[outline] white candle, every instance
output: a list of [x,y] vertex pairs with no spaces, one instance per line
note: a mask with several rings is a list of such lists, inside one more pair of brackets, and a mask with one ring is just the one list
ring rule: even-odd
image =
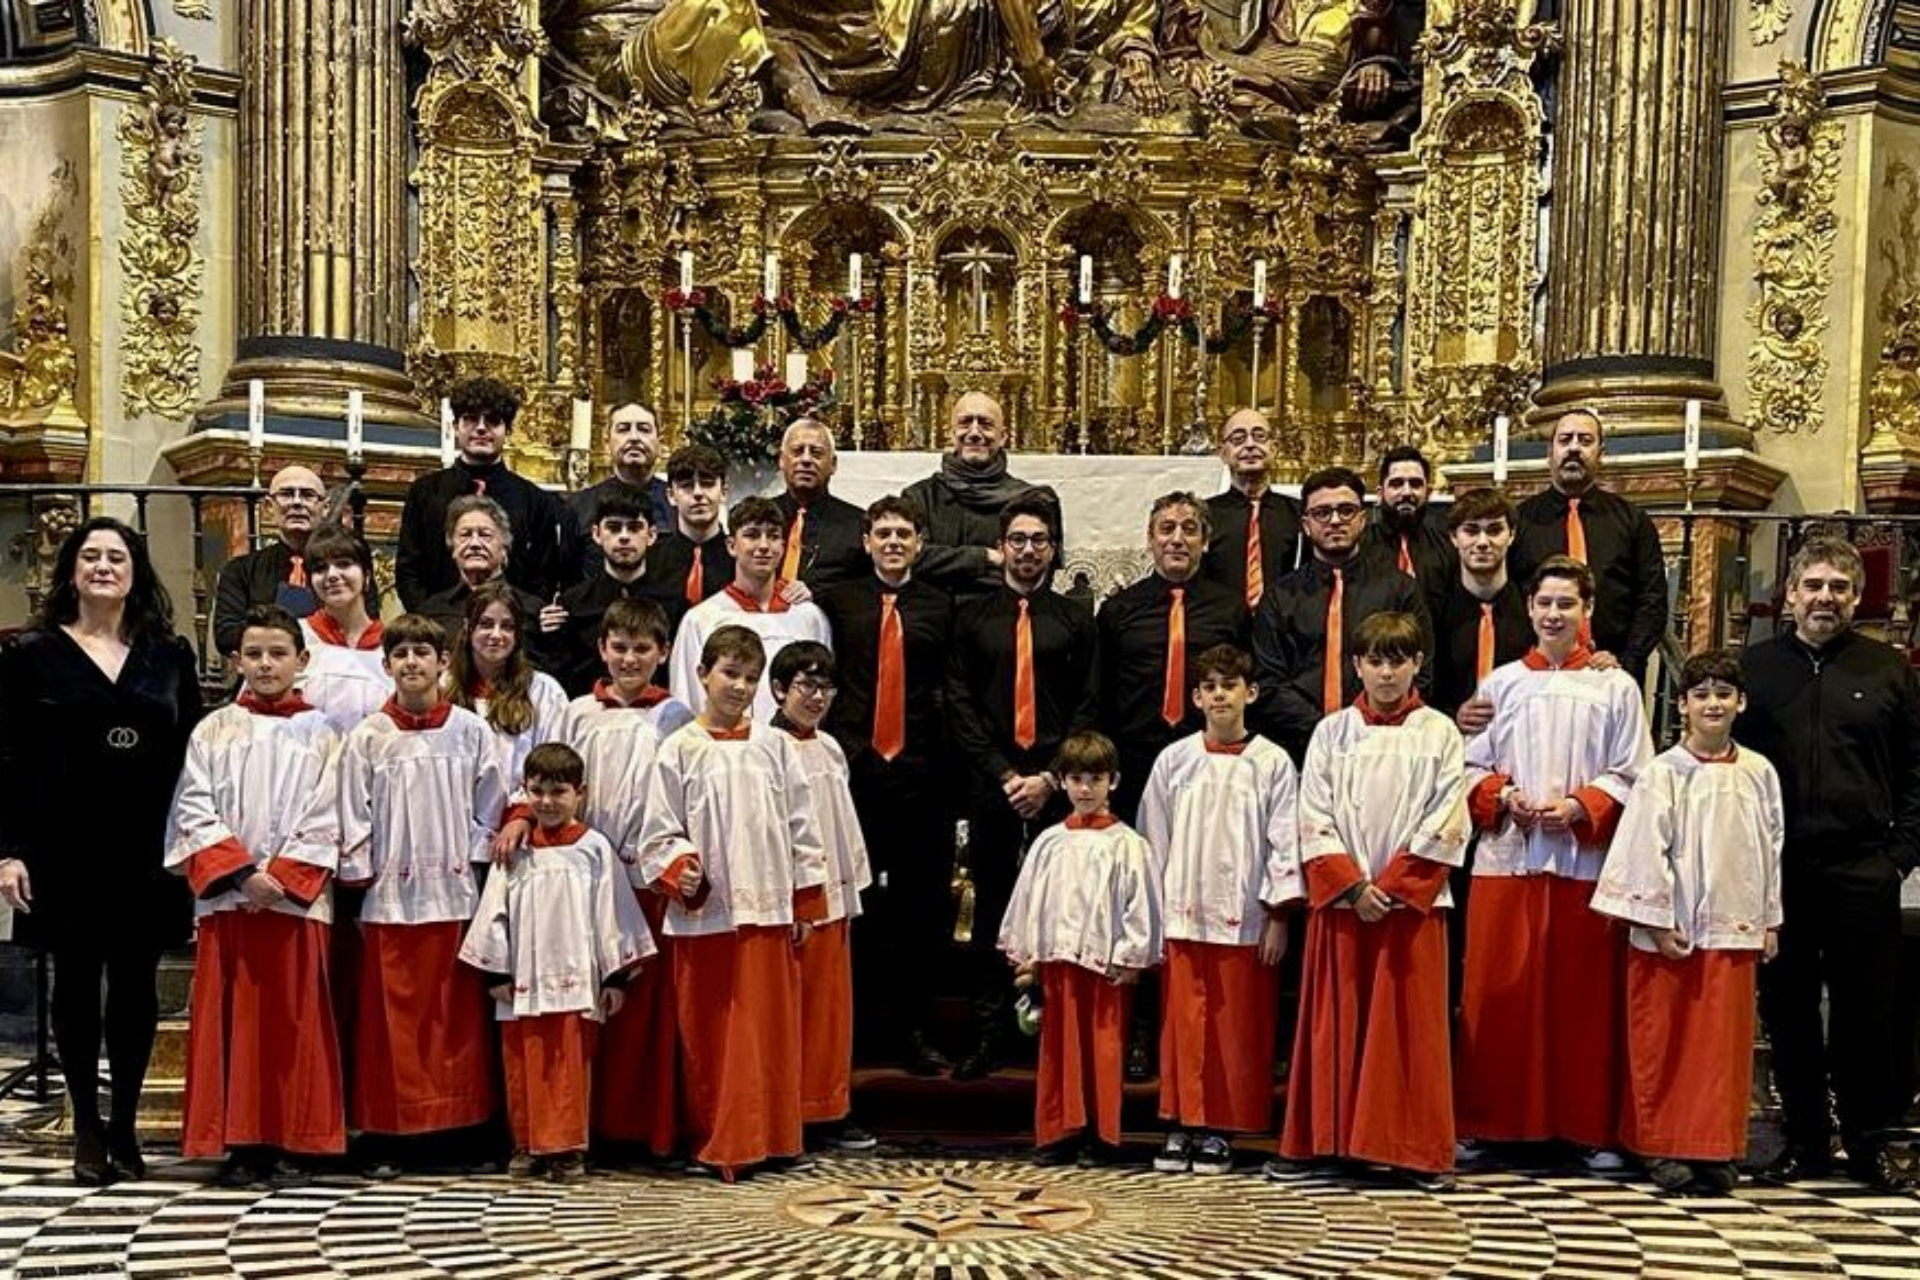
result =
[[785,358],[785,380],[790,388],[797,390],[808,381],[808,354],[803,351],[788,352]]
[[850,253],[848,261],[848,296],[857,299],[863,295],[862,281],[862,255],[858,253]]
[[346,450],[349,458],[360,458],[364,452],[364,393],[357,388],[349,391],[347,406],[346,431]]
[[253,379],[248,382],[248,449],[255,451],[262,450],[264,443],[264,385],[262,380]]
[[1509,445],[1509,419],[1506,414],[1497,415],[1494,424],[1493,457],[1493,480],[1496,485],[1505,485],[1508,475]]
[[1082,306],[1090,305],[1093,298],[1093,286],[1094,280],[1092,255],[1081,255],[1079,259],[1078,300]]
[[583,453],[590,450],[593,424],[593,401],[589,398],[575,398],[572,403],[572,416],[569,440],[569,449]]
[[1256,310],[1264,309],[1267,299],[1267,262],[1263,257],[1254,261],[1253,276],[1252,306]]
[[694,286],[694,253],[690,250],[682,250],[679,256],[679,269],[680,289],[684,292],[691,291]]
[[763,295],[770,299],[778,298],[780,291],[780,267],[777,253],[769,253],[765,254],[763,270]]
[[1181,298],[1183,265],[1181,254],[1174,254],[1169,257],[1167,268],[1167,297],[1174,299]]
[[1684,455],[1684,471],[1690,475],[1696,473],[1700,466],[1701,426],[1702,402],[1697,399],[1690,399],[1685,402]]
[[754,378],[754,352],[749,348],[736,348],[731,350],[731,374],[734,381],[744,383]]
[[457,457],[457,453],[454,417],[450,399],[445,398],[441,399],[441,458],[443,467],[452,467]]

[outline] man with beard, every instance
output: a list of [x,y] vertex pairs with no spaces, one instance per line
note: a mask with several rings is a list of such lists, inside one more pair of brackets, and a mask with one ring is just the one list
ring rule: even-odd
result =
[[1228,586],[1242,600],[1250,614],[1258,608],[1268,589],[1296,566],[1302,526],[1298,501],[1270,490],[1271,429],[1264,415],[1249,408],[1232,413],[1223,425],[1219,455],[1229,474],[1230,490],[1207,500],[1211,529],[1200,577]]
[[1525,581],[1546,558],[1564,554],[1589,566],[1596,580],[1596,595],[1590,624],[1594,666],[1603,667],[1616,661],[1638,680],[1666,631],[1669,610],[1665,566],[1659,537],[1651,519],[1637,506],[1599,487],[1604,448],[1604,425],[1596,410],[1575,408],[1562,416],[1554,427],[1549,446],[1549,489],[1519,503],[1517,535],[1511,552],[1513,576]]
[[578,561],[589,578],[597,568],[602,550],[592,536],[602,501],[617,494],[643,504],[652,531],[670,527],[672,513],[666,480],[655,473],[660,451],[660,437],[657,417],[649,407],[638,403],[625,403],[614,408],[609,416],[608,443],[613,462],[613,474],[568,499],[575,545],[569,562]]
[[519,408],[519,401],[506,385],[489,378],[475,378],[455,386],[450,397],[458,456],[452,466],[420,476],[409,487],[402,514],[395,563],[396,588],[406,609],[417,613],[428,598],[456,587],[465,575],[448,554],[447,512],[452,501],[463,495],[486,495],[507,515],[517,551],[506,564],[505,576],[518,588],[544,601],[575,576],[560,565],[565,510],[551,493],[509,469],[503,461],[504,448]]
[[1787,604],[1794,628],[1743,650],[1749,704],[1737,723],[1739,745],[1764,755],[1779,773],[1786,827],[1782,859],[1782,926],[1777,958],[1760,972],[1760,1001],[1783,1105],[1787,1148],[1760,1176],[1776,1183],[1827,1175],[1831,1170],[1832,1088],[1851,1175],[1870,1184],[1894,1189],[1907,1181],[1886,1153],[1887,1131],[1898,1123],[1905,1099],[1896,1072],[1896,976],[1900,939],[1900,885],[1920,861],[1920,689],[1903,651],[1860,634],[1852,626],[1864,575],[1859,553],[1843,539],[1813,538],[1795,552],[1788,570]]
[[1448,579],[1456,563],[1455,551],[1443,520],[1436,517],[1431,507],[1431,463],[1415,446],[1403,445],[1390,449],[1379,461],[1379,502],[1365,532],[1368,542],[1392,559],[1400,571],[1413,577],[1425,588]]
[[[319,519],[326,500],[325,487],[318,474],[303,465],[285,467],[270,479],[268,501],[278,518],[278,541],[230,560],[221,569],[216,586],[213,632],[217,652],[228,655],[238,648],[248,610],[257,605],[278,604],[300,619],[317,611],[320,604],[308,581],[312,571],[304,559],[305,541]],[[377,618],[379,612],[378,588],[369,579],[366,592],[369,612]]]
[[[1003,563],[1000,520],[1007,503],[1037,491],[1053,504],[1056,513],[1048,523],[1059,532],[1058,496],[1049,488],[1030,485],[1007,472],[1005,415],[997,400],[981,392],[966,392],[955,401],[951,413],[951,451],[943,456],[939,472],[910,486],[901,496],[927,513],[927,544],[917,572],[961,600],[994,592],[999,585]],[[1049,562],[1061,548],[1049,547]]]
[[779,465],[786,489],[774,499],[788,520],[786,550],[779,577],[786,582],[802,581],[815,590],[868,575],[872,566],[863,547],[864,515],[857,506],[833,496],[828,490],[837,462],[832,434],[825,425],[812,418],[799,418],[787,427],[780,444]]
[[541,611],[541,630],[548,635],[554,665],[551,671],[572,698],[589,693],[605,667],[598,650],[600,625],[608,607],[616,600],[650,600],[665,613],[670,636],[688,606],[679,584],[648,575],[648,553],[656,538],[649,507],[626,492],[610,491],[599,501],[591,535],[601,561],[591,577],[562,594],[559,604]]
[[1001,516],[1002,585],[957,613],[948,667],[947,708],[953,745],[967,768],[968,859],[975,893],[972,932],[977,1043],[955,1070],[955,1080],[979,1079],[991,1072],[1009,1023],[1006,1005],[1011,982],[995,945],[1026,841],[1070,810],[1060,781],[1047,770],[1055,752],[1068,735],[1093,729],[1098,710],[1096,625],[1085,608],[1046,588],[1058,542],[1058,509],[1049,495],[1030,494],[1008,503]]

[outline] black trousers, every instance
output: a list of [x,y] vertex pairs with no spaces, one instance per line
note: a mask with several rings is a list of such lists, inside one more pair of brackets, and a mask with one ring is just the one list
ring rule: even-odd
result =
[[[158,1018],[157,972],[161,948],[149,938],[104,931],[79,939],[70,932],[52,947],[53,985],[50,1000],[50,1018],[56,1049],[78,1127],[100,1126],[98,1065],[103,1032],[111,1075],[111,1119],[116,1130],[132,1130],[155,1038]],[[106,986],[103,1014],[102,981]]]
[[1072,809],[1064,794],[1055,793],[1032,820],[1022,820],[1000,793],[989,794],[984,785],[976,784],[967,816],[969,823],[968,859],[975,891],[969,990],[975,1007],[976,1029],[983,1040],[1001,1039],[1011,1026],[1007,1010],[1011,997],[1012,970],[997,948],[1000,928],[1027,846],[1045,829],[1062,821]]
[[[1787,1140],[1793,1149],[1824,1156],[1833,1131],[1827,1091],[1835,1095],[1842,1139],[1855,1157],[1881,1143],[1883,1131],[1898,1121],[1902,1108],[1897,1078],[1897,971],[1900,947],[1899,876],[1890,860],[1877,852],[1824,866],[1796,857],[1789,846],[1783,888],[1784,920],[1777,959],[1760,970],[1761,1011],[1772,1048],[1776,1079],[1783,1102]],[[1823,1030],[1820,1005],[1825,990],[1828,1017]]]
[[862,1036],[871,1043],[889,1039],[897,1049],[909,1036],[928,1034],[941,977],[948,971],[955,912],[951,891],[954,845],[954,815],[935,763],[903,759],[888,763],[864,752],[850,766],[850,785],[876,883],[863,897],[863,914],[856,923],[853,957],[859,1010],[876,1014],[869,1025],[888,1029],[885,1037]]

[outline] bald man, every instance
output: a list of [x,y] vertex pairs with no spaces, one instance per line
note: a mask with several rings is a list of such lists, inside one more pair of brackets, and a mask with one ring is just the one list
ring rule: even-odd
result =
[[[1235,592],[1252,615],[1269,588],[1298,564],[1302,522],[1299,502],[1270,489],[1273,431],[1264,413],[1244,408],[1230,415],[1221,428],[1219,455],[1229,474],[1229,489],[1207,501],[1211,530],[1199,573],[1201,578],[1223,584]],[[1260,565],[1257,573],[1248,572],[1253,564]]]
[[860,508],[830,494],[829,485],[836,468],[835,446],[830,430],[817,420],[802,417],[790,424],[783,435],[778,461],[785,488],[775,499],[787,523],[787,549],[779,577],[804,581],[816,592],[838,583],[864,579],[872,573],[872,563],[863,545],[864,513]]
[[1051,488],[1031,485],[1008,474],[1007,433],[1004,410],[992,396],[970,391],[956,399],[950,415],[950,447],[937,473],[908,487],[902,496],[925,512],[927,524],[926,544],[915,574],[958,597],[981,596],[998,589],[1002,575],[1000,512],[1014,499],[1031,492],[1041,492],[1055,506],[1054,535],[1060,538],[1058,497]]
[[[295,464],[275,473],[268,487],[267,514],[275,522],[278,539],[256,551],[231,559],[222,567],[217,580],[213,627],[214,642],[220,654],[233,654],[238,648],[247,611],[256,604],[279,604],[298,617],[306,617],[319,607],[318,598],[310,588],[303,553],[308,536],[326,512],[326,487],[316,472]],[[368,582],[369,612],[377,618],[379,610],[377,587]]]
[[633,401],[615,406],[608,416],[607,444],[613,463],[613,474],[568,498],[566,505],[569,521],[563,563],[577,566],[588,582],[600,573],[603,561],[598,543],[591,537],[602,501],[615,495],[644,504],[652,529],[663,530],[673,528],[673,514],[665,479],[656,473],[661,453],[661,437],[657,417],[650,407]]

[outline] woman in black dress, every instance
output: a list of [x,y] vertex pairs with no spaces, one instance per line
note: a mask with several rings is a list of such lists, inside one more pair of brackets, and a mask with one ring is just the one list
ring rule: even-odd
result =
[[[190,905],[181,881],[162,871],[164,828],[188,739],[202,707],[193,650],[174,632],[171,605],[140,536],[119,521],[102,517],[87,520],[61,545],[52,588],[40,618],[0,654],[0,896],[16,909],[24,938],[49,952],[53,961],[51,1024],[75,1123],[74,1176],[84,1186],[145,1174],[134,1123],[159,1017],[156,984],[159,954],[187,937]],[[98,1091],[102,977],[107,985],[103,1028],[111,1074],[111,1117],[103,1124]]]

